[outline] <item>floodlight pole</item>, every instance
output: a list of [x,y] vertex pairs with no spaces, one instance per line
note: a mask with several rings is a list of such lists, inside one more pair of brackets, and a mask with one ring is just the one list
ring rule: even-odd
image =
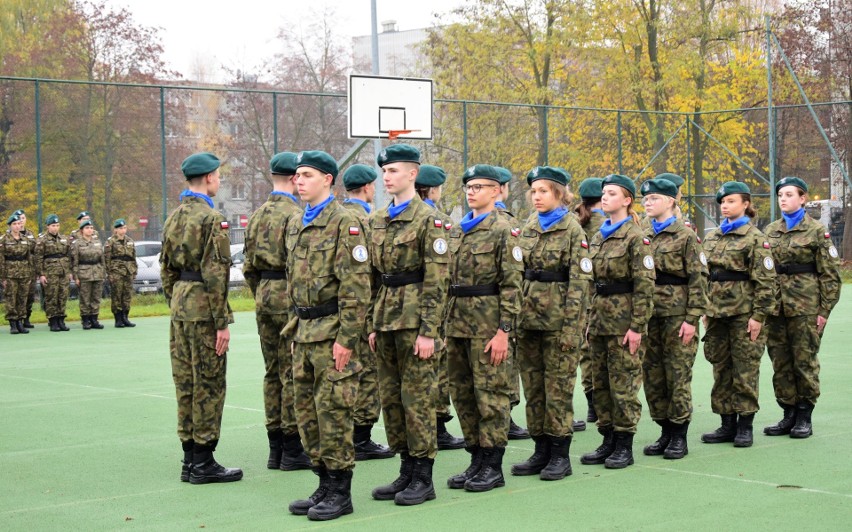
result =
[[[377,4],[376,0],[371,0],[371,40],[372,62],[372,75],[379,75],[379,56],[378,35],[377,12]],[[373,205],[377,208],[381,208],[386,204],[388,200],[383,181],[381,168],[378,168],[379,177],[375,182],[375,189]],[[373,142],[374,158],[377,162],[378,156],[382,149],[382,141],[376,138]]]
[[[772,63],[771,56],[772,50],[770,16],[765,14],[766,40],[767,96],[768,122],[769,175],[770,197],[774,196],[776,156],[775,151],[775,123],[773,113],[773,93],[772,70]],[[776,220],[776,202],[774,200],[770,202],[770,221]]]

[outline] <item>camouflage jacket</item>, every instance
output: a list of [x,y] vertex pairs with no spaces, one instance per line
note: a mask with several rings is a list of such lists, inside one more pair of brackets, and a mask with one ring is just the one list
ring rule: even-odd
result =
[[[160,255],[161,273],[165,297],[170,306],[172,321],[213,321],[218,330],[226,329],[229,323],[233,323],[233,317],[228,301],[228,287],[231,262],[230,243],[226,218],[219,212],[209,207],[203,199],[194,197],[185,197],[180,206],[171,213],[164,226],[162,251]],[[180,280],[182,270],[202,275],[202,282]]]
[[354,349],[363,333],[370,297],[370,268],[369,255],[359,221],[346,209],[332,200],[315,219],[305,227],[301,217],[293,216],[287,230],[286,245],[288,255],[287,272],[290,283],[290,304],[297,307],[313,307],[337,300],[338,312],[328,316],[312,319],[299,319],[293,340],[302,344],[334,339],[339,344],[349,349]]
[[543,231],[536,215],[522,229],[520,243],[523,252],[525,269],[552,272],[566,272],[569,277],[569,282],[546,282],[524,279],[523,284],[523,307],[519,327],[527,330],[562,331],[572,336],[578,336],[583,329],[588,305],[589,291],[593,268],[589,255],[586,236],[574,215],[568,214],[548,229]]
[[444,327],[447,337],[468,338],[492,338],[496,333],[501,323],[515,325],[521,306],[520,293],[523,274],[522,254],[511,225],[494,211],[466,234],[459,227],[451,229],[449,236],[450,268],[450,285],[469,286],[498,284],[500,294],[495,296],[449,297]]
[[599,232],[600,228],[605,221],[606,217],[598,212],[593,212],[590,219],[585,226],[582,227],[586,235],[586,240],[590,242],[595,234]]
[[99,239],[95,235],[89,239],[81,236],[71,245],[71,267],[75,277],[81,281],[101,281],[105,279],[106,273],[104,257],[104,249]]
[[628,329],[644,335],[652,312],[655,274],[654,263],[649,241],[643,237],[640,227],[632,221],[627,221],[605,240],[599,230],[594,236],[590,244],[590,256],[593,262],[595,280],[597,284],[633,282],[633,293],[602,296],[596,294],[592,297],[589,332],[593,335],[624,335]]
[[71,272],[71,261],[70,252],[71,244],[67,237],[61,234],[53,235],[46,232],[39,237],[36,247],[36,271],[39,276],[54,277],[67,277]]
[[33,278],[35,275],[35,259],[33,251],[33,247],[30,243],[30,239],[22,232],[17,240],[12,236],[11,231],[7,230],[0,238],[0,279],[22,279]]
[[[73,244],[74,241],[82,237],[81,230],[79,229],[73,229],[69,235],[69,242]],[[93,230],[93,238],[99,238],[99,233],[95,230]]]
[[268,199],[249,219],[245,235],[245,260],[243,271],[246,282],[255,298],[256,312],[260,314],[291,314],[292,308],[288,303],[289,282],[285,274],[285,279],[261,279],[261,271],[276,271],[285,272],[287,265],[287,249],[285,245],[287,231],[293,217],[301,216],[302,209],[287,196],[272,194]]
[[[707,309],[707,316],[719,318],[747,314],[753,319],[762,323],[775,305],[775,267],[768,242],[763,233],[750,223],[724,234],[720,229],[713,230],[703,242],[711,278],[708,291],[709,303]],[[750,281],[712,281],[712,275],[715,270],[725,270],[748,273]]]
[[768,225],[765,229],[771,248],[772,254],[777,266],[793,264],[815,264],[816,273],[788,274],[777,274],[777,294],[776,303],[771,314],[776,316],[783,315],[788,317],[818,314],[823,317],[827,318],[840,297],[839,256],[837,249],[833,246],[830,235],[821,223],[805,214],[804,220],[788,231],[783,218]]
[[104,247],[104,254],[105,262],[108,274],[114,275],[135,277],[138,269],[134,242],[131,238],[126,236],[120,240],[115,236],[111,236],[107,241]]
[[691,325],[697,325],[701,316],[705,314],[707,305],[707,284],[708,280],[707,259],[696,233],[679,219],[656,235],[650,226],[645,234],[650,241],[658,280],[661,273],[671,275],[688,280],[688,284],[682,285],[660,284],[655,286],[653,316],[658,317],[685,316],[685,321]]
[[389,216],[388,207],[374,212],[367,219],[367,229],[370,233],[369,246],[375,281],[383,274],[395,274],[420,271],[424,271],[424,282],[397,287],[379,286],[368,330],[375,331],[393,331],[407,329],[418,329],[420,335],[435,339],[440,336],[441,322],[447,297],[448,255],[447,233],[442,219],[436,217],[435,210],[415,195],[408,207],[393,220]]

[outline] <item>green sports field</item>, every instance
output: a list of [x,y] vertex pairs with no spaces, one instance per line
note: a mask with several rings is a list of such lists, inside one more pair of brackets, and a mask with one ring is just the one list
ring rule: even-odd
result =
[[[761,411],[755,419],[755,446],[745,449],[699,443],[700,433],[716,428],[719,419],[710,412],[711,369],[700,353],[694,370],[695,413],[689,436],[690,454],[679,462],[641,455],[641,448],[659,433],[645,411],[635,443],[636,465],[620,472],[579,464],[579,456],[599,445],[599,435],[592,429],[576,434],[571,450],[574,475],[562,481],[546,483],[535,477],[507,477],[507,486],[482,495],[446,489],[446,477],[465,469],[469,456],[463,451],[439,452],[434,471],[438,499],[416,507],[404,508],[370,499],[370,489],[395,477],[398,459],[358,463],[353,483],[354,514],[328,523],[314,523],[286,512],[288,502],[312,493],[317,479],[312,473],[267,471],[261,388],[263,368],[253,313],[239,313],[233,326],[223,431],[217,458],[223,465],[243,467],[246,477],[235,484],[194,486],[178,481],[181,450],[175,432],[176,414],[168,351],[168,319],[139,318],[135,329],[113,329],[82,331],[76,322],[69,333],[49,333],[43,324],[28,336],[12,336],[0,329],[0,530],[132,530],[238,529],[243,530],[339,529],[378,530],[568,530],[572,529],[625,530],[741,529],[756,530],[848,530],[852,521],[852,356],[852,296],[846,294],[830,319],[822,350],[822,396],[814,414],[815,436],[806,440],[764,437],[761,427],[777,421],[780,411],[772,398],[771,365],[765,356],[761,378]],[[503,471],[530,455],[531,441],[510,442]],[[575,403],[584,414],[587,402],[577,390]],[[515,418],[522,423],[523,411],[516,408]],[[385,440],[380,425],[373,436]],[[461,433],[455,420],[450,431]]]

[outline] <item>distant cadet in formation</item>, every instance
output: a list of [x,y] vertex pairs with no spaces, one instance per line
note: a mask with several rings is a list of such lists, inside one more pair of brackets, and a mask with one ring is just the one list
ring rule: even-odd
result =
[[7,219],[8,230],[0,238],[0,282],[3,286],[6,316],[10,326],[10,334],[26,334],[30,331],[25,327],[27,298],[30,287],[31,280],[34,276],[34,254],[28,238],[24,235],[24,222],[20,214],[14,213]]
[[79,292],[79,304],[83,330],[102,329],[105,328],[98,320],[104,280],[106,279],[106,271],[103,246],[95,232],[91,220],[86,220],[80,223],[78,236],[71,246],[71,267]]
[[[87,211],[81,211],[76,218],[77,223],[78,227],[71,231],[69,235],[69,239],[72,244],[74,240],[80,237],[81,231],[79,225],[86,221],[91,221],[91,214]],[[93,237],[99,237],[98,232],[93,228]]]
[[73,278],[71,269],[70,242],[66,235],[60,234],[60,218],[55,214],[49,214],[45,220],[46,231],[39,237],[36,247],[36,269],[42,288],[44,299],[44,309],[48,319],[51,332],[69,331],[65,323],[66,313],[66,306],[69,295],[69,283]]
[[111,303],[111,308],[115,321],[115,328],[135,327],[136,325],[128,320],[132,301],[133,284],[138,268],[134,241],[127,234],[127,223],[122,217],[113,222],[113,235],[109,238],[104,246],[104,259],[110,287]]
[[[22,321],[25,328],[30,329],[34,328],[34,324],[31,321],[32,310],[36,296],[36,275],[35,264],[33,263],[32,271],[33,275],[30,285],[27,289],[27,295],[25,316]],[[37,236],[32,231],[28,230],[26,226],[27,218],[24,210],[18,209],[13,213],[18,215],[23,223],[21,233],[26,240],[30,248],[31,255],[35,258],[35,249],[37,240]]]

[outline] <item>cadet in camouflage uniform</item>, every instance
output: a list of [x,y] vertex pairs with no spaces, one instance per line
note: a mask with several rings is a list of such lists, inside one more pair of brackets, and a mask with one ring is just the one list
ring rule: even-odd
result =
[[[30,320],[34,303],[36,296],[36,283],[37,279],[35,275],[35,263],[33,263],[32,274],[33,272],[33,278],[27,291],[26,310],[24,318],[22,321],[24,328],[31,329],[35,327]],[[33,258],[35,257],[35,249],[37,240],[37,236],[26,228],[27,217],[24,210],[20,209],[13,213],[18,215],[23,223],[21,233],[28,243],[30,248],[30,252]]]
[[229,270],[231,265],[229,226],[224,215],[214,209],[213,197],[218,192],[220,184],[219,159],[211,153],[196,153],[186,158],[180,167],[190,187],[181,193],[181,205],[171,213],[165,223],[160,261],[164,295],[171,311],[170,334],[170,354],[178,407],[178,435],[184,452],[180,480],[194,484],[238,481],[244,476],[240,469],[222,467],[213,457],[220,435],[226,388],[226,354],[230,340],[229,323],[233,323],[233,317],[228,301]]
[[524,259],[523,304],[518,334],[517,363],[520,367],[526,401],[527,426],[535,443],[535,450],[527,460],[512,467],[512,475],[539,475],[542,480],[559,480],[572,474],[569,452],[573,433],[573,394],[580,348],[585,331],[586,311],[593,267],[588,255],[588,245],[584,231],[568,208],[572,197],[567,187],[571,176],[557,167],[535,167],[528,175],[530,204],[536,212],[522,229],[520,241]]
[[777,301],[767,321],[767,349],[774,368],[773,383],[776,399],[784,413],[782,419],[774,425],[764,428],[764,433],[773,436],[789,434],[792,438],[808,438],[812,433],[811,415],[820,393],[818,352],[823,331],[829,316],[840,296],[839,255],[826,228],[806,214],[804,207],[807,201],[807,184],[799,178],[788,177],[776,182],[775,190],[783,217],[764,228],[776,263],[777,283]]
[[98,317],[106,270],[104,256],[104,249],[98,237],[94,235],[94,228],[90,219],[80,223],[80,232],[78,237],[71,246],[71,267],[76,283],[79,288],[79,304],[83,330],[98,329],[104,329],[103,325],[99,323]]
[[285,242],[288,227],[293,217],[301,215],[302,211],[294,194],[295,188],[292,179],[296,172],[296,153],[282,152],[271,157],[270,167],[273,190],[265,203],[252,214],[248,221],[245,234],[245,261],[242,272],[255,300],[257,328],[265,370],[263,384],[265,423],[269,446],[267,469],[287,471],[310,468],[310,460],[305,453],[299,434],[294,405],[293,370],[291,349],[292,337],[280,334],[292,316],[292,307],[288,302],[289,285],[286,273],[287,256]]
[[69,329],[65,324],[66,306],[69,295],[69,281],[73,279],[71,272],[70,253],[71,244],[67,237],[61,234],[59,217],[55,214],[49,214],[45,220],[46,230],[39,238],[36,247],[36,269],[44,295],[45,312],[49,320],[50,332],[68,331]]
[[25,334],[30,332],[24,325],[24,320],[26,316],[26,302],[30,279],[34,274],[34,260],[29,241],[23,233],[23,221],[18,214],[12,214],[7,221],[9,228],[5,234],[0,237],[0,278],[4,291],[4,299],[6,310],[6,317],[10,325],[10,334]]
[[108,279],[110,284],[111,300],[111,309],[115,319],[115,327],[120,328],[137,326],[128,319],[132,300],[133,284],[138,268],[134,241],[126,235],[127,231],[127,225],[125,220],[120,218],[114,221],[114,229],[113,234],[107,241],[104,247],[104,256]]
[[715,196],[725,221],[708,235],[704,245],[710,273],[704,355],[713,366],[714,382],[711,394],[712,411],[721,416],[721,425],[716,431],[701,435],[704,443],[734,442],[734,447],[750,447],[753,440],[753,418],[759,408],[758,395],[760,360],[763,354],[767,333],[763,325],[775,304],[775,265],[770,252],[770,245],[762,232],[749,222],[755,215],[748,186],[739,182],[725,182]]
[[645,447],[644,454],[651,456],[663,455],[666,459],[680,459],[688,453],[687,434],[693,409],[691,385],[693,367],[698,347],[697,327],[700,317],[705,314],[707,303],[707,260],[697,236],[674,213],[678,191],[674,183],[665,179],[653,179],[643,183],[641,190],[650,225],[645,234],[650,241],[656,268],[656,280],[653,315],[649,322],[645,343],[646,347],[643,362],[643,387],[652,419],[661,427],[661,435],[656,442]]
[[289,508],[293,514],[306,515],[312,520],[330,520],[353,512],[351,493],[352,471],[354,467],[353,414],[362,366],[355,350],[363,334],[371,294],[369,257],[360,223],[351,213],[334,200],[330,190],[338,173],[337,162],[323,151],[304,151],[297,156],[295,182],[299,195],[306,204],[304,215],[294,217],[286,230],[287,270],[290,281],[290,301],[295,307],[294,365],[295,405],[300,432],[313,465],[320,479],[319,487],[308,499],[292,502]]
[[371,347],[377,350],[383,413],[390,448],[401,455],[400,476],[390,484],[373,489],[372,496],[379,500],[393,500],[400,505],[415,505],[435,498],[431,469],[437,452],[435,407],[437,386],[435,343],[440,339],[441,324],[447,291],[448,248],[443,220],[436,217],[434,209],[420,200],[415,191],[415,181],[419,169],[420,153],[415,147],[395,143],[379,153],[378,163],[383,169],[384,186],[393,199],[390,205],[370,215],[368,222],[370,252],[375,280],[380,284],[369,323]]
[[[354,425],[353,440],[356,460],[383,459],[393,457],[395,453],[388,447],[372,440],[372,428],[379,418],[381,410],[376,354],[369,348],[368,337],[369,332],[365,328],[356,348],[356,354],[363,367],[359,375],[359,388],[354,413]],[[362,231],[364,231],[366,217],[371,213],[375,190],[374,183],[378,175],[373,167],[361,164],[351,165],[343,174],[343,183],[348,197],[341,204],[359,220]],[[364,232],[364,239],[369,241],[369,234]]]
[[520,310],[520,292],[524,257],[517,243],[518,234],[504,217],[496,212],[494,204],[499,198],[499,174],[493,166],[481,164],[468,168],[462,177],[463,187],[470,210],[449,234],[450,262],[450,285],[445,324],[451,393],[465,440],[466,449],[471,455],[470,466],[463,472],[448,478],[448,487],[475,492],[485,492],[505,485],[502,469],[502,461],[507,441],[510,410],[509,382],[514,362],[510,357],[509,340]]
[[620,175],[609,175],[602,181],[602,208],[610,217],[594,236],[590,245],[590,252],[594,267],[596,293],[591,302],[588,335],[592,353],[594,402],[598,418],[598,430],[603,436],[603,442],[596,450],[581,457],[582,464],[605,464],[606,468],[621,469],[633,464],[632,443],[641,414],[641,403],[637,395],[642,383],[642,361],[645,345],[643,341],[652,310],[652,299],[654,290],[655,266],[649,240],[644,237],[631,209],[636,187],[630,178]]
[[[76,218],[78,226],[83,222],[91,220],[91,214],[87,211],[81,211]],[[80,237],[81,231],[79,228],[72,230],[69,236],[69,242],[73,244],[74,240]],[[99,238],[98,232],[93,228],[93,236]]]
[[[464,439],[453,436],[446,428],[446,423],[454,418],[450,413],[450,388],[445,347],[441,345],[436,347],[435,353],[438,381],[436,410],[437,432],[437,445],[439,450],[450,450],[465,448]],[[443,221],[445,227],[452,227],[450,216],[438,209],[435,203],[441,200],[443,184],[446,180],[446,173],[442,168],[431,165],[421,165],[415,183],[415,190],[423,202],[435,208],[436,213]],[[440,334],[443,342],[444,334]]]

